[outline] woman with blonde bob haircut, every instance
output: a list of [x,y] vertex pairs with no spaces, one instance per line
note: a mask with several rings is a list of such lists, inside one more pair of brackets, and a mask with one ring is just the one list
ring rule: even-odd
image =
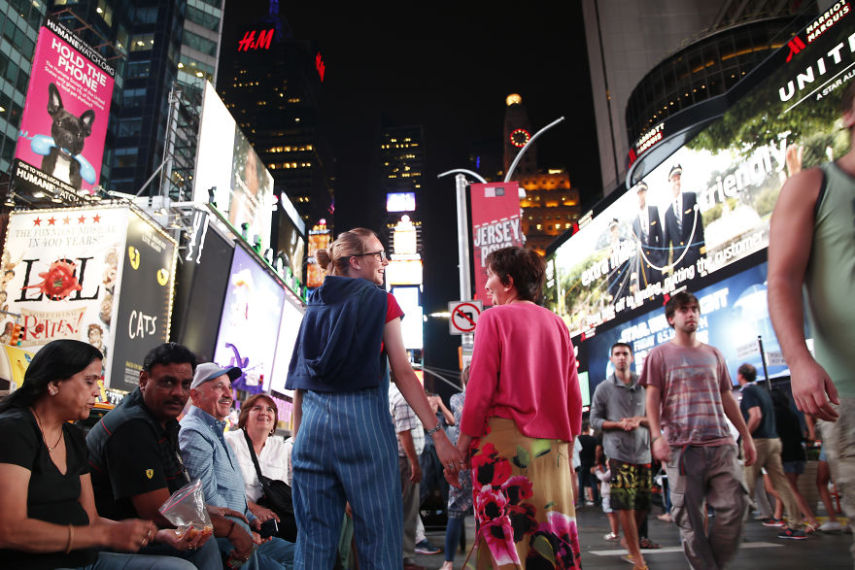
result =
[[403,511],[396,438],[388,404],[387,357],[397,386],[433,439],[440,459],[446,467],[446,475],[454,485],[463,458],[442,431],[408,359],[401,335],[401,310],[393,296],[382,289],[387,259],[382,245],[375,233],[361,227],[340,234],[327,250],[318,250],[316,257],[327,274],[323,285],[311,294],[291,360],[286,388],[295,390],[294,405],[295,440],[292,455],[294,503],[299,530],[294,568],[333,568],[346,502],[352,507],[359,566],[374,569],[401,569],[402,560]]

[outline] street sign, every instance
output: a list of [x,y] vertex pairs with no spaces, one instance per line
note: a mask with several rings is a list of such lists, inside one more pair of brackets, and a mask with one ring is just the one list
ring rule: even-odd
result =
[[450,334],[460,335],[465,334],[470,334],[474,332],[478,318],[482,310],[482,301],[456,301],[454,302],[449,302],[449,310],[450,314],[449,325]]

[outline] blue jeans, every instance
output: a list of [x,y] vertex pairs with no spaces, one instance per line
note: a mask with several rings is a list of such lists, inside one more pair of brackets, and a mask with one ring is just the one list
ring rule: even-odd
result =
[[402,563],[403,517],[402,494],[397,458],[396,435],[389,410],[388,387],[384,386],[352,392],[336,393],[304,392],[302,403],[302,420],[292,453],[294,507],[299,529],[295,567],[300,570],[324,570],[333,567],[342,530],[342,519],[347,501],[352,507],[355,539],[360,567],[376,570],[400,570]]
[[81,567],[75,570],[193,570],[197,567],[189,561],[180,558],[168,556],[149,555],[106,552],[99,552],[98,559],[91,564]]
[[[293,567],[295,549],[295,545],[279,538],[275,537],[260,545],[255,549],[247,562],[241,566],[241,570],[287,570]],[[216,542],[219,546],[219,551],[226,555],[231,552],[234,548],[230,541],[226,538],[217,538]]]
[[142,555],[152,555],[177,557],[189,561],[197,568],[201,570],[220,570],[222,567],[222,557],[215,539],[209,538],[203,546],[195,550],[190,550],[180,551],[166,544],[157,543],[144,548],[138,552]]

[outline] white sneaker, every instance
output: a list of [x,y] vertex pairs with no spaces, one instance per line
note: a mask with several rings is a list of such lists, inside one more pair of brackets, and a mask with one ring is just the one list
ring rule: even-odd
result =
[[841,532],[843,529],[843,525],[836,521],[827,521],[823,523],[823,524],[819,526],[818,530],[825,532]]

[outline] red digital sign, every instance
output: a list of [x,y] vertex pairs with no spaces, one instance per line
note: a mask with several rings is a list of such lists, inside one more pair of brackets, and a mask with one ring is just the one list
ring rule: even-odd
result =
[[265,50],[269,49],[273,38],[275,29],[269,29],[260,31],[252,30],[246,31],[243,37],[238,43],[238,51]]
[[319,75],[320,81],[323,82],[325,73],[325,64],[319,51],[315,57],[315,63],[316,69]]

